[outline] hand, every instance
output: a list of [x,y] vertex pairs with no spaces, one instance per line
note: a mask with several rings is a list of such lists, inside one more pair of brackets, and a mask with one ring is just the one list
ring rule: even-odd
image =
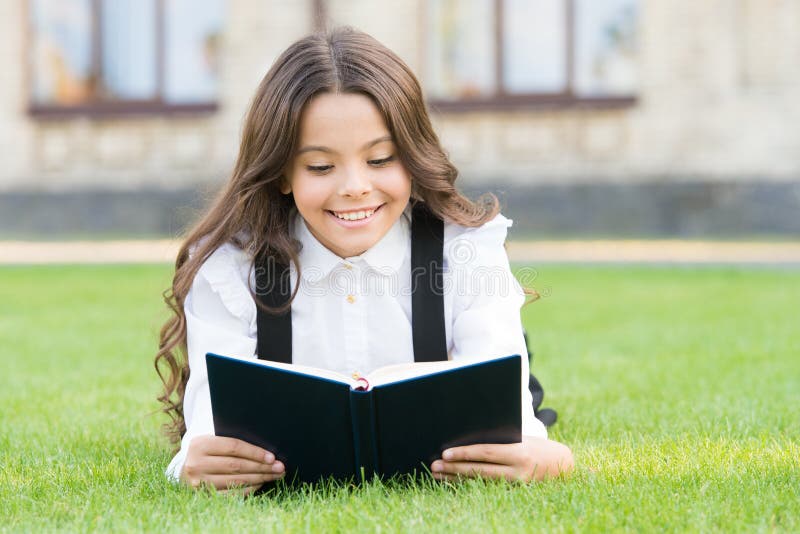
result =
[[236,486],[237,493],[248,494],[257,490],[266,482],[276,480],[286,475],[284,465],[275,459],[274,454],[259,447],[237,439],[210,435],[196,436],[191,440],[180,478],[185,483],[195,488],[207,485],[223,492],[227,492]]
[[502,478],[510,481],[519,480],[527,482],[533,480],[541,480],[571,471],[573,467],[573,458],[570,449],[561,443],[543,438],[523,436],[521,443],[505,444],[480,444],[450,448],[443,452],[443,458],[432,462],[431,469],[434,478],[438,480],[456,480],[460,477],[473,477]]

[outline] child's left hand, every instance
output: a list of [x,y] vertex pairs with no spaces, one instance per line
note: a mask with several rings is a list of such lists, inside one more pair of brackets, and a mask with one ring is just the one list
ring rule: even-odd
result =
[[573,467],[573,457],[569,448],[561,443],[543,438],[523,436],[521,443],[505,444],[480,444],[450,448],[443,452],[443,458],[432,462],[431,469],[434,478],[438,480],[456,480],[460,477],[482,477],[524,481],[539,480],[571,471]]

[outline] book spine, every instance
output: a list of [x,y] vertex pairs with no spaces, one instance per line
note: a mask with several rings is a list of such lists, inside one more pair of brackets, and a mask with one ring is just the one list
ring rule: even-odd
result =
[[354,462],[357,478],[363,482],[372,478],[375,473],[379,472],[376,435],[374,405],[374,396],[371,391],[364,391],[350,390],[350,402],[354,451],[355,455]]

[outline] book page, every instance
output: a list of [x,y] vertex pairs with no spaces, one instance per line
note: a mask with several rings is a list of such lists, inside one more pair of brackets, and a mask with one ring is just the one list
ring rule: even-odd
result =
[[326,379],[345,384],[354,389],[365,387],[364,378],[370,386],[366,389],[370,391],[373,387],[418,377],[489,361],[496,358],[468,358],[464,359],[432,362],[414,362],[381,367],[368,374],[361,380],[356,380],[349,376],[335,371],[309,366],[290,364],[268,360],[250,360],[262,365]]

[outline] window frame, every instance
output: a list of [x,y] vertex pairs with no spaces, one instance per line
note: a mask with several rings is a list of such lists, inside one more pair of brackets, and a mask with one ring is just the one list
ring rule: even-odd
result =
[[[34,102],[32,98],[32,91],[35,73],[30,54],[33,49],[33,40],[36,32],[31,17],[31,0],[26,0],[24,4],[23,14],[25,18],[26,40],[27,45],[24,50],[26,69],[26,94],[28,115],[39,118],[55,118],[75,116],[101,117],[105,116],[136,115],[210,114],[220,109],[217,100],[181,104],[163,101],[165,86],[165,0],[155,0],[155,41],[156,98],[144,100],[106,101],[98,99],[75,105],[50,104]],[[102,8],[102,0],[90,0],[91,18],[91,72],[97,74],[98,79],[102,79]]]
[[[495,51],[494,58],[495,62],[494,77],[495,85],[498,89],[490,96],[474,98],[428,98],[427,103],[433,110],[448,112],[493,111],[514,110],[522,108],[625,108],[634,106],[638,101],[637,94],[590,96],[580,95],[575,92],[575,0],[565,0],[565,43],[566,59],[565,63],[566,75],[565,88],[562,92],[517,94],[506,92],[503,81],[504,49],[503,45],[504,21],[504,0],[493,0],[495,18],[493,28]],[[424,63],[428,65],[429,36],[424,40],[423,49]],[[422,28],[426,28],[430,11],[423,7]]]

